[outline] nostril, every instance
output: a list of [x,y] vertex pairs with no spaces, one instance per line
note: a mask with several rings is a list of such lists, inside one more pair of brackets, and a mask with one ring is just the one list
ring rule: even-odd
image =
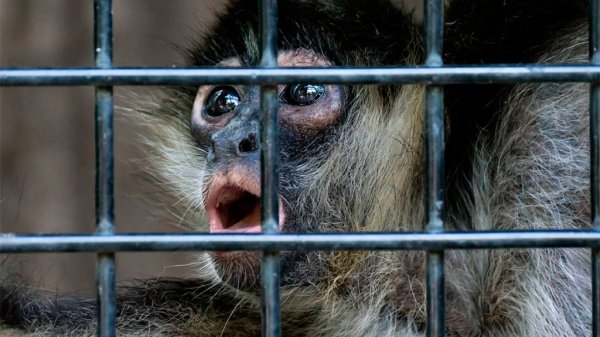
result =
[[238,149],[240,153],[247,153],[256,151],[257,149],[256,136],[255,138],[254,134],[250,134],[250,135],[239,142]]

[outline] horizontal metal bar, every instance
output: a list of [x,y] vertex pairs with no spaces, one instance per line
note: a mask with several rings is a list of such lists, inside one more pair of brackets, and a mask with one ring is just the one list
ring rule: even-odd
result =
[[368,84],[402,84],[415,83],[438,84],[482,83],[537,82],[600,82],[600,66],[584,65],[533,65],[513,66],[491,65],[490,66],[432,67],[423,66],[411,67],[344,68],[340,67],[320,68],[140,68],[118,68],[106,69],[92,68],[14,69],[0,68],[0,86],[37,86],[60,85],[66,86],[87,85],[187,85],[210,84],[235,84],[268,85],[292,83],[314,83],[349,84],[353,83]]
[[488,232],[456,232],[434,233],[415,232],[393,233],[368,233],[266,234],[120,234],[112,236],[90,235],[22,235],[0,234],[0,253],[53,252],[107,252],[118,251],[127,252],[150,251],[188,251],[217,250],[221,251],[238,250],[281,250],[285,251],[302,250],[422,250],[467,249],[530,248],[563,247],[579,247],[596,248],[600,247],[600,231],[526,231]]

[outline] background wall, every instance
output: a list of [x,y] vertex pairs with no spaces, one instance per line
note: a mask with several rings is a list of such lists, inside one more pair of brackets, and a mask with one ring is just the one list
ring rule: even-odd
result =
[[[93,87],[2,87],[0,91],[0,232],[31,233],[92,233],[94,229],[94,162]],[[93,0],[0,0],[0,67],[64,67],[93,66]],[[114,62],[116,66],[167,66],[183,63],[174,45],[185,46],[186,40],[197,35],[201,27],[210,26],[216,12],[223,9],[222,0],[114,0]],[[165,207],[147,203],[142,195],[152,193],[152,189],[144,185],[134,161],[144,157],[136,142],[136,133],[143,132],[117,118],[115,127],[116,167],[115,189],[117,231],[122,232],[175,232],[176,219],[160,210]],[[94,291],[95,254],[26,254],[9,257],[10,266],[21,265],[20,270],[40,287],[61,291],[90,293]],[[168,274],[186,274],[189,269],[175,267],[193,261],[191,254],[153,253],[135,254],[123,253],[117,256],[117,279],[145,278]],[[116,107],[136,106],[130,91],[143,92],[148,89],[116,87]],[[7,258],[0,255],[0,262]]]

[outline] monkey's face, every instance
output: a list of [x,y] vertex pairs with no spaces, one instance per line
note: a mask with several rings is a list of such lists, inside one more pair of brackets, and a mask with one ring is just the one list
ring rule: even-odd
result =
[[[194,101],[191,122],[192,133],[199,146],[206,151],[206,168],[209,173],[203,186],[206,213],[211,233],[257,233],[261,231],[260,212],[260,199],[259,118],[260,114],[259,87],[255,86],[201,86],[198,90]],[[282,180],[279,227],[281,231],[305,232],[311,230],[305,218],[298,216],[308,210],[298,210],[300,204],[298,186],[303,177],[295,177],[298,173],[295,166],[326,151],[323,139],[332,132],[343,114],[346,100],[346,90],[343,86],[314,84],[279,85],[279,109]],[[259,254],[251,252],[217,252],[212,254],[216,267],[224,278],[244,288],[253,284],[257,273]],[[278,64],[283,67],[328,66],[331,62],[313,51],[301,49],[279,52]],[[237,57],[220,61],[219,66],[244,66],[243,61]],[[284,264],[293,263],[292,259],[298,259],[299,255],[284,253]]]
[[[279,86],[280,168],[280,229],[284,232],[333,232],[395,230],[407,223],[417,223],[408,214],[418,210],[410,200],[419,197],[409,185],[419,185],[420,174],[413,174],[420,165],[420,147],[422,88],[415,86],[391,87],[325,85],[318,83],[299,83]],[[194,230],[205,230],[204,220],[212,233],[260,232],[260,171],[258,131],[260,111],[259,86],[223,85],[177,88],[155,109],[150,111],[144,122],[155,131],[149,142],[155,155],[152,163],[162,184],[169,183],[179,202],[171,204],[186,225]],[[278,64],[283,67],[397,65],[418,62],[420,58],[420,35],[387,0],[375,6],[365,1],[327,0],[279,0],[279,19]],[[258,64],[258,1],[238,0],[211,30],[203,43],[190,51],[190,66],[248,67]],[[319,283],[322,275],[342,274],[355,263],[355,259],[339,259],[340,254],[317,252],[282,252],[282,284]],[[251,289],[257,285],[260,254],[249,252],[210,253],[214,265],[222,279],[234,286]],[[196,217],[192,210],[203,207],[205,217]]]

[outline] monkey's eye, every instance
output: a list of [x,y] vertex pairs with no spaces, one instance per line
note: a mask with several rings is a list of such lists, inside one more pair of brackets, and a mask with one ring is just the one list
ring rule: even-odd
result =
[[284,90],[282,94],[282,98],[284,102],[293,105],[297,105],[301,106],[310,105],[314,103],[319,100],[319,98],[323,96],[325,92],[325,89],[323,85],[305,84],[296,84],[292,85],[288,85]]
[[210,117],[219,117],[234,111],[240,103],[241,99],[239,95],[235,89],[231,87],[218,87],[213,90],[209,95],[205,105],[204,113]]

